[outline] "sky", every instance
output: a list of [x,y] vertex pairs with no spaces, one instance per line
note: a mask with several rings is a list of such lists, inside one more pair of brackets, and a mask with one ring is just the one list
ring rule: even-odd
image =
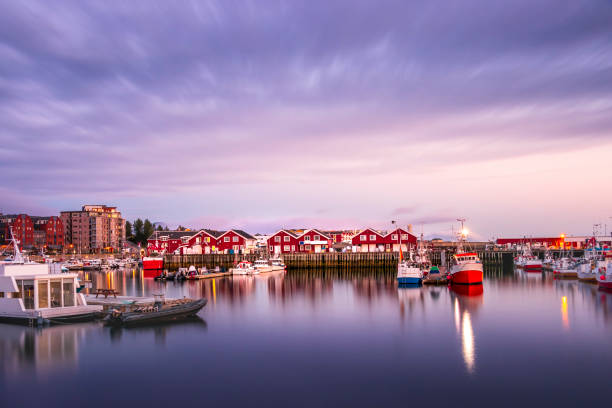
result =
[[350,0],[302,1],[16,1],[0,0],[0,212],[49,215],[91,204],[117,205],[127,219],[140,217],[175,225],[217,228],[241,228],[253,233],[273,232],[281,228],[391,228],[391,219],[431,236],[448,236],[460,218],[466,218],[473,239],[591,233],[595,223],[612,232],[612,34],[612,2],[607,0],[423,1]]

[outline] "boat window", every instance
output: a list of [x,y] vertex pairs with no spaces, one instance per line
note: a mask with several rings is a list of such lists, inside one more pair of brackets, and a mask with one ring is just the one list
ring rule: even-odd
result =
[[74,291],[74,284],[73,280],[63,280],[63,306],[66,307],[71,306],[75,306]]
[[24,306],[27,309],[34,309],[34,280],[24,280],[22,282],[21,293],[20,293],[23,300]]
[[38,281],[38,308],[47,308],[49,307],[48,298],[49,298],[48,291],[48,281],[46,280],[42,280]]
[[51,307],[53,308],[62,306],[62,297],[61,299],[62,293],[62,287],[61,289],[62,284],[61,280],[52,280],[50,283],[50,299]]

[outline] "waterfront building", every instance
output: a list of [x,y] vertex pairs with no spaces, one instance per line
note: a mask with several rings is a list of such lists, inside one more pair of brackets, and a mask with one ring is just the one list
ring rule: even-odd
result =
[[567,236],[562,234],[558,237],[542,237],[504,238],[499,238],[496,240],[496,244],[509,248],[520,247],[527,244],[533,248],[558,249],[582,249],[595,242],[597,247],[606,248],[612,248],[612,236],[571,236]]
[[384,234],[383,233],[372,228],[365,228],[353,237],[352,237],[351,241],[353,252],[383,252],[385,244]]
[[417,237],[410,232],[409,229],[398,228],[390,232],[376,230],[372,228],[365,228],[352,237],[351,241],[353,252],[399,252],[401,240],[401,251],[407,251],[417,245]]
[[64,246],[64,239],[65,241],[63,224],[60,218],[56,216],[43,217],[33,216],[32,219],[34,227],[34,246],[37,248],[44,248],[48,250],[62,250]]
[[273,254],[277,254],[294,253],[299,247],[299,237],[297,233],[293,230],[288,230],[282,229],[273,234],[267,239],[267,243],[268,251]]
[[111,207],[103,205],[84,205],[80,211],[62,211],[60,216],[65,232],[65,245],[69,252],[87,253],[112,252],[116,252],[122,250],[125,239],[125,221],[116,207]]
[[1,244],[6,245],[11,240],[10,229],[12,228],[14,238],[18,241],[20,249],[32,249],[34,246],[34,226],[31,217],[26,214],[19,214],[17,215],[4,215],[0,216],[0,230],[2,230],[2,239]]
[[283,229],[270,236],[267,241],[268,245],[268,251],[275,254],[294,253],[318,253],[331,251],[334,243],[333,235],[319,229],[299,230],[287,230]]
[[230,230],[221,234],[217,239],[217,252],[226,253],[247,253],[255,249],[256,238],[243,230]]
[[166,254],[199,254],[222,253],[247,253],[253,251],[256,246],[257,239],[244,231],[240,230],[218,231],[210,229],[202,229],[198,231],[155,231],[147,240],[147,252],[150,254],[155,252]]

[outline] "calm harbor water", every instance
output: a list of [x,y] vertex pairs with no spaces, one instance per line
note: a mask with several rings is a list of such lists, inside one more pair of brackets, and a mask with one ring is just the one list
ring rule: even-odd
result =
[[593,285],[571,280],[553,280],[551,274],[528,274],[512,271],[488,270],[483,287],[466,289],[442,287],[398,288],[393,273],[349,273],[293,272],[179,283],[161,283],[142,278],[138,270],[90,274],[94,287],[116,287],[122,294],[141,295],[163,292],[169,297],[208,297],[209,303],[197,318],[185,322],[130,329],[112,329],[96,323],[34,329],[0,324],[0,394],[3,406],[85,406],[89,407],[146,406],[407,406],[421,403],[427,406],[608,406],[612,361],[612,296]]

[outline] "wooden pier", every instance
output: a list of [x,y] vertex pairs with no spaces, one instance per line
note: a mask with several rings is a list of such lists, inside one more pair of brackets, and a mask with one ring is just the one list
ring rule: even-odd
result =
[[[306,254],[302,253],[284,254],[282,257],[288,269],[361,269],[366,270],[395,268],[399,260],[399,252],[328,252],[324,253],[312,253]],[[233,267],[239,260],[247,260],[253,262],[261,256],[257,254],[200,254],[198,255],[166,255],[164,259],[165,270],[173,271],[182,268],[187,268],[192,265],[198,268],[205,267],[210,270],[219,267],[226,271]],[[520,252],[508,250],[478,250],[477,253],[485,266],[492,267],[512,267],[514,258]],[[432,264],[439,266],[447,266],[451,264],[453,254],[453,250],[435,250],[430,253]],[[543,259],[545,251],[541,250],[534,250],[533,254]],[[561,256],[561,251],[549,251],[555,259]],[[582,251],[574,251],[572,256],[580,256]]]

